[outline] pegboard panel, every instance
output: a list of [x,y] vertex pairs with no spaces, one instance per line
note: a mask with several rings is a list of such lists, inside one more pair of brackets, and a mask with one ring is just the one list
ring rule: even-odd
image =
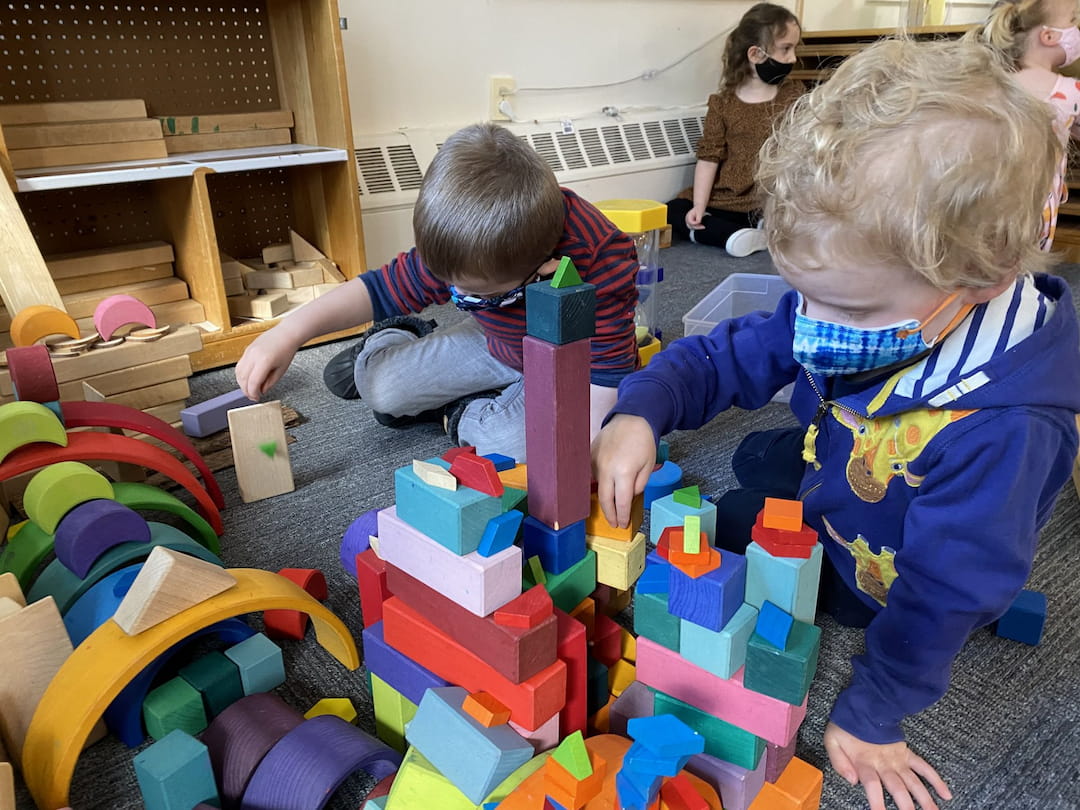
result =
[[151,116],[261,111],[280,108],[266,0],[204,4],[85,2],[0,1],[0,104],[143,98]]
[[44,191],[17,195],[17,200],[43,255],[102,248],[144,241],[160,240],[169,241],[168,229],[158,215],[151,183],[131,183],[92,187]]
[[258,257],[267,245],[289,241],[289,230],[293,225],[293,210],[292,177],[286,169],[207,175],[207,182],[219,248],[235,258]]

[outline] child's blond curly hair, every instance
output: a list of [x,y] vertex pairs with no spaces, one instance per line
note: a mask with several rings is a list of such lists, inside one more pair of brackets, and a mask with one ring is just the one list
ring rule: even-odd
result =
[[757,180],[766,195],[764,218],[770,249],[778,264],[812,267],[839,256],[915,272],[940,289],[995,287],[1017,273],[1044,270],[1049,257],[1038,248],[1044,206],[1063,148],[1052,130],[1052,110],[1013,82],[991,50],[971,42],[883,40],[845,61],[831,79],[797,101],[761,149]]
[[1028,34],[1036,28],[1047,23],[1051,10],[1051,3],[1047,0],[999,0],[991,8],[984,23],[972,29],[965,35],[966,39],[977,41],[996,49],[1012,69],[1018,69],[1027,46]]

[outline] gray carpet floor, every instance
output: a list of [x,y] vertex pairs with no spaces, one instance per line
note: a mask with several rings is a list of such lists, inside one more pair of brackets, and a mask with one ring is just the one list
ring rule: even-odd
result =
[[[909,744],[937,768],[954,792],[951,810],[1080,808],[1080,601],[1075,584],[1080,573],[1080,505],[1071,484],[1060,498],[1053,519],[1044,532],[1030,585],[1049,596],[1049,616],[1042,645],[1030,647],[980,631],[969,641],[956,662],[952,688],[940,703],[906,723]],[[222,556],[230,567],[317,567],[325,571],[330,591],[328,604],[358,636],[361,621],[355,581],[342,569],[337,552],[344,529],[362,512],[394,502],[392,470],[415,459],[439,454],[447,448],[447,438],[433,425],[397,431],[378,426],[362,404],[339,401],[325,391],[320,377],[324,364],[343,344],[335,344],[303,350],[274,393],[308,420],[291,431],[298,441],[290,447],[297,491],[259,503],[241,504],[231,469],[219,477],[227,499]],[[866,807],[864,796],[830,770],[821,738],[832,702],[851,676],[850,658],[862,650],[862,631],[841,628],[825,616],[818,621],[824,631],[818,672],[810,693],[808,716],[799,734],[798,755],[825,771],[823,809]],[[734,447],[748,431],[795,424],[787,406],[772,404],[756,412],[731,410],[698,432],[670,435],[671,456],[684,470],[686,484],[699,484],[705,494],[722,492],[735,484],[728,460]],[[766,253],[736,260],[718,250],[682,243],[660,253],[667,275],[659,291],[660,324],[668,342],[682,335],[682,316],[729,273],[765,273],[773,271]],[[360,725],[373,732],[373,721],[362,670],[350,674],[318,646],[310,630],[305,642],[284,643],[288,681],[278,692],[301,711],[325,696],[350,697],[360,710]],[[110,738],[93,747],[81,757],[71,793],[74,810],[141,808],[131,760],[134,753]],[[200,401],[235,387],[231,368],[194,376],[193,398]],[[343,786],[328,807],[356,808],[371,784],[356,776]],[[1080,291],[1080,266],[1063,266],[1059,271]],[[461,316],[448,307],[431,312],[442,324]],[[24,791],[18,807],[33,807]]]

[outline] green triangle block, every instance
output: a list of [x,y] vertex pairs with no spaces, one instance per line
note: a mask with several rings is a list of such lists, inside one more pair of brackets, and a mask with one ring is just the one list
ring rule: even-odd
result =
[[581,731],[579,730],[564,739],[552,753],[552,757],[577,780],[584,780],[591,776],[593,771],[589,755],[585,745]]
[[551,288],[561,288],[577,286],[583,283],[581,278],[572,261],[569,257],[563,257],[560,261],[557,269],[551,280]]
[[699,487],[694,485],[675,490],[673,494],[673,498],[674,502],[696,509],[701,507],[701,499]]
[[276,455],[277,449],[277,442],[271,441],[260,444],[259,448],[264,454],[270,458],[272,458]]

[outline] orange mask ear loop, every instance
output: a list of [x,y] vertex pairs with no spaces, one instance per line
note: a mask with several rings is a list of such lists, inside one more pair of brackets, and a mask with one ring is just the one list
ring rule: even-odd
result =
[[[897,336],[902,339],[922,330],[926,323],[930,322],[954,301],[960,293],[955,292],[950,295],[928,316],[917,326],[911,329],[902,329],[897,331]],[[938,334],[932,341],[926,341],[929,346],[935,345],[965,319],[973,308],[975,304],[965,304],[952,319]]]

